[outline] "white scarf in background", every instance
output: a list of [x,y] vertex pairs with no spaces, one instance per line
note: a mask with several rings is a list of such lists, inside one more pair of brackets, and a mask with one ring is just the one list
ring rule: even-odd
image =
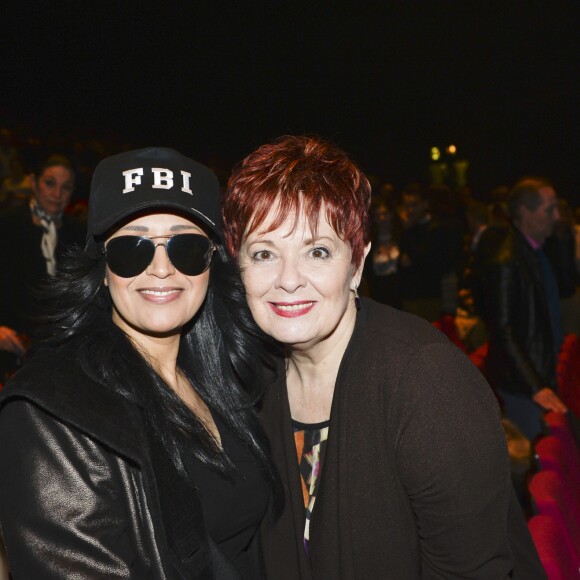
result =
[[43,235],[41,239],[41,250],[46,262],[46,268],[48,275],[53,276],[56,274],[56,263],[55,252],[58,240],[57,231],[57,226],[60,225],[61,215],[55,216],[49,216],[41,207],[33,197],[30,202],[30,206],[33,222],[43,229]]

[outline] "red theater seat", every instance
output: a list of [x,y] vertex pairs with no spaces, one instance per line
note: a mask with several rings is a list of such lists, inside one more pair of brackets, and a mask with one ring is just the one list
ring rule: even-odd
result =
[[573,497],[578,506],[579,517],[580,519],[580,457],[573,447],[565,445],[561,440],[554,436],[550,435],[542,438],[535,444],[535,452],[541,466],[542,470],[552,470],[558,472],[562,481],[562,485],[566,488],[567,492]]
[[541,561],[549,580],[570,580],[574,578],[580,578],[579,568],[580,562],[576,554],[570,551],[567,546],[566,538],[558,524],[552,517],[544,515],[539,515],[531,518],[528,523],[529,529],[539,555]]
[[575,334],[570,334],[566,336],[559,355],[557,366],[558,389],[559,395],[563,401],[575,415],[580,416],[580,341]]
[[544,419],[550,430],[550,434],[556,437],[573,453],[577,454],[580,461],[580,447],[574,436],[573,432],[568,419],[568,414],[557,413],[552,411],[545,414]]
[[538,515],[550,516],[556,522],[566,543],[567,550],[575,556],[575,560],[580,566],[580,508],[572,497],[563,486],[561,478],[556,471],[548,470],[539,472],[533,475],[530,481],[529,488]]

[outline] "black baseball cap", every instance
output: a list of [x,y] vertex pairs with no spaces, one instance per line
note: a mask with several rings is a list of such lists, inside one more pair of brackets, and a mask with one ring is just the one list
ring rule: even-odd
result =
[[221,238],[220,196],[221,192],[217,177],[210,169],[170,148],[150,147],[124,152],[104,159],[96,166],[91,183],[88,212],[87,231],[87,249],[92,248],[117,224],[136,213],[153,208],[176,210],[191,217],[205,225],[216,236]]

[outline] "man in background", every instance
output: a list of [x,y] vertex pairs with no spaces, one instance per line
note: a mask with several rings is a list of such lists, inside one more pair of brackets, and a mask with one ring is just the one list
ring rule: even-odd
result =
[[484,280],[486,295],[485,317],[490,333],[490,343],[487,364],[490,379],[503,401],[505,415],[516,424],[528,439],[536,438],[542,431],[542,416],[545,411],[567,412],[566,408],[557,394],[556,370],[557,356],[563,340],[557,281],[542,248],[543,243],[552,233],[559,217],[558,202],[555,190],[547,180],[536,178],[524,178],[517,183],[510,193],[508,204],[513,226],[485,269]]

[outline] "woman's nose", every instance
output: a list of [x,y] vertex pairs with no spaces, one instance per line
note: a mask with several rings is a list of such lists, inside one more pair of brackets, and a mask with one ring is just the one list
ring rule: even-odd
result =
[[165,278],[174,273],[175,269],[168,256],[166,248],[164,244],[156,244],[155,250],[153,259],[146,270],[147,274],[155,276],[158,278]]
[[302,268],[298,259],[290,258],[281,260],[281,266],[277,282],[277,286],[292,294],[294,292],[299,288],[305,285],[306,279]]

